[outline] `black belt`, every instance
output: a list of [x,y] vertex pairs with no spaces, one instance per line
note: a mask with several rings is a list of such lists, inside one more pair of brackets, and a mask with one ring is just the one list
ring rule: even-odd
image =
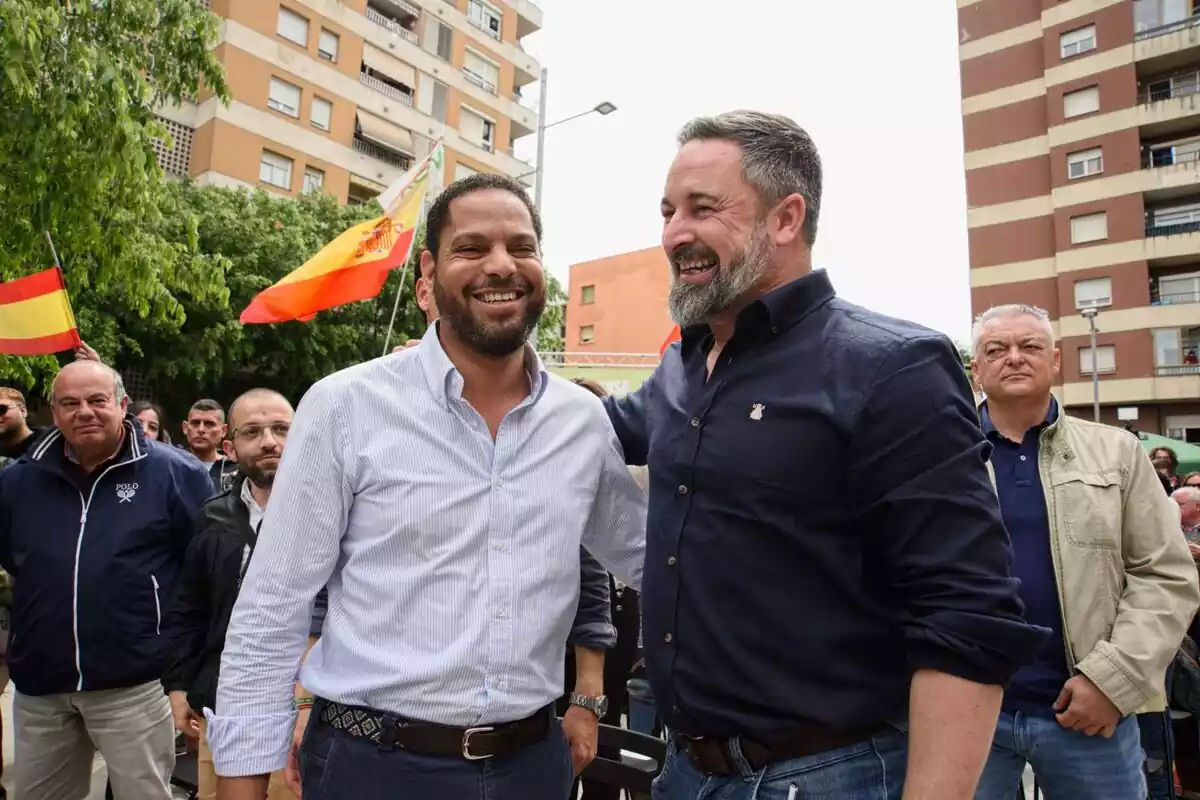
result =
[[837,730],[814,725],[805,726],[771,737],[771,741],[766,743],[743,737],[736,739],[716,739],[676,734],[677,742],[694,766],[704,774],[726,776],[742,774],[736,756],[737,750],[752,772],[757,772],[772,763],[811,756],[864,741],[885,728],[886,723],[875,726],[851,729]]
[[365,739],[385,749],[402,749],[427,755],[454,757],[475,761],[510,755],[545,738],[549,732],[552,709],[548,706],[528,718],[514,722],[463,728],[411,721],[370,709],[346,705],[318,698],[315,705],[320,721],[351,736]]

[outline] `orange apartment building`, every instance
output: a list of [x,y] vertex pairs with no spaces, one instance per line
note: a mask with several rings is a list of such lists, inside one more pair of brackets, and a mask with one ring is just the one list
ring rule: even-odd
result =
[[[1056,390],[1065,408],[1080,416],[1092,416],[1092,369],[1099,371],[1103,421],[1131,420],[1141,430],[1200,441],[1200,129],[1200,0],[958,0],[963,120],[973,313],[1001,303],[1033,303],[1050,311],[1061,339],[1063,381]],[[1088,319],[1081,311],[1096,309],[1097,349],[1091,352]]]
[[159,147],[159,161],[168,175],[189,176],[201,184],[263,188],[287,196],[320,190],[348,203],[367,202],[429,152],[437,138],[445,140],[446,156],[441,185],[478,170],[506,174],[531,184],[535,167],[513,156],[513,141],[537,130],[537,114],[520,94],[540,76],[541,65],[521,48],[521,39],[542,27],[542,10],[525,0],[202,0],[222,21],[216,52],[225,66],[233,100],[227,107],[211,96],[161,112],[176,146],[170,150]]
[[670,286],[670,267],[661,246],[649,248],[572,265],[569,269],[569,295],[565,315],[566,334],[564,338],[567,354],[625,354],[650,355],[656,364],[660,348],[673,326],[667,308],[667,298]]

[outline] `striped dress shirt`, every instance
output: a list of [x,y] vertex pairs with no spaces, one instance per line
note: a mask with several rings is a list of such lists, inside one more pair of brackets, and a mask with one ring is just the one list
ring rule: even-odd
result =
[[625,465],[622,451],[600,401],[584,389],[546,372],[536,353],[526,350],[532,393],[503,419],[494,441],[483,418],[462,398],[463,379],[440,346],[435,323],[419,347],[346,369],[315,384],[299,405],[265,517],[262,531],[228,628],[215,711],[207,708],[208,738],[218,775],[229,777],[264,774],[284,767],[294,727],[293,682],[303,654],[314,595],[327,584],[329,605],[323,634],[298,674],[303,685],[322,698],[430,722],[464,727],[520,720],[552,702],[563,693],[563,650],[578,602],[581,544],[619,579],[640,587],[645,541],[646,497]]

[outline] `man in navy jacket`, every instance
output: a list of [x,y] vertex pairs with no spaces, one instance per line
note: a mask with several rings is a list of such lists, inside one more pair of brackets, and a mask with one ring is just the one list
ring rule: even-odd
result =
[[139,423],[124,413],[128,400],[117,372],[97,361],[78,361],[64,366],[54,381],[51,399],[55,426],[14,465],[0,473],[0,566],[14,576],[13,625],[8,661],[15,690],[14,705],[16,794],[27,800],[59,800],[87,795],[96,748],[104,756],[115,796],[153,800],[170,799],[169,779],[174,765],[174,738],[170,707],[159,681],[166,655],[161,623],[174,597],[176,578],[200,507],[212,491],[205,467],[187,454],[146,439]]

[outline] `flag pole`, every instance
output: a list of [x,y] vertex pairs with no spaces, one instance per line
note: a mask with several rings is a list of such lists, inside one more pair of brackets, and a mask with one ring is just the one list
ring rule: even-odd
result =
[[61,266],[58,255],[50,234],[49,230],[44,230],[44,234],[48,243],[54,261],[55,267],[61,271]]
[[425,221],[425,206],[423,202],[413,236],[413,246],[411,247],[402,270],[400,283],[397,292],[397,296],[391,314],[383,348],[381,356],[386,356],[389,352],[391,339],[400,303],[405,286],[410,264],[415,251],[416,237]]

